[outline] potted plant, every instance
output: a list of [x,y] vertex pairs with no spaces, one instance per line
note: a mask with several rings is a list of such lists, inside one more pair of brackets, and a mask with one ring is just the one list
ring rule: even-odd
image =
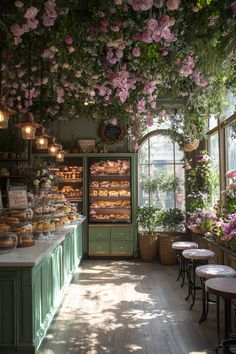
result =
[[159,209],[154,206],[146,206],[148,207],[143,206],[137,208],[137,221],[139,228],[139,248],[140,256],[143,261],[150,262],[154,261],[157,255],[158,247],[158,236],[155,230],[158,225],[159,221]]
[[162,210],[159,214],[159,218],[158,223],[162,226],[163,230],[159,235],[159,249],[160,259],[162,264],[171,265],[176,263],[176,251],[171,248],[172,243],[178,240],[183,238],[183,234],[182,232],[184,229],[185,216],[183,211],[177,208],[171,208],[168,210]]

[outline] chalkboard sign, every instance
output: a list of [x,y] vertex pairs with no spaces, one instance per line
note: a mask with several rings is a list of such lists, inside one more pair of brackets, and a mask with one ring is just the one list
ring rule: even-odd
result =
[[117,143],[121,141],[124,137],[124,127],[119,124],[115,125],[108,123],[106,124],[102,124],[99,129],[99,136],[105,143],[110,144]]
[[28,206],[27,194],[26,190],[10,190],[8,191],[9,205],[9,209],[26,209]]

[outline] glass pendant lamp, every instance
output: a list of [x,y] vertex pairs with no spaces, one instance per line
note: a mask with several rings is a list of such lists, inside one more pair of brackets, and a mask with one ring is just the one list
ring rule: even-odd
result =
[[35,141],[36,145],[36,149],[41,151],[42,150],[47,150],[48,148],[48,144],[50,136],[45,133],[45,128],[42,126],[36,134],[36,139]]
[[26,140],[34,140],[35,138],[36,129],[40,127],[41,125],[35,122],[33,115],[31,112],[28,112],[26,117],[24,121],[20,122],[15,124],[15,127],[17,127],[21,128],[22,138]]
[[52,156],[56,156],[61,147],[61,145],[57,143],[56,144],[56,140],[54,136],[52,137],[51,138],[48,145],[48,153]]

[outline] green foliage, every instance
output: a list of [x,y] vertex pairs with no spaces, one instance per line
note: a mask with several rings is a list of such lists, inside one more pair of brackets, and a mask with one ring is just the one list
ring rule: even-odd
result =
[[169,231],[177,231],[183,229],[184,226],[185,216],[183,211],[177,208],[171,208],[168,210],[164,210],[160,211],[159,218],[159,223],[162,227],[163,225],[164,230]]
[[143,231],[153,232],[155,230],[159,223],[159,210],[158,208],[154,206],[149,206],[151,207],[138,207],[137,210],[137,221],[138,225],[142,228]]
[[182,183],[181,179],[179,177],[175,177],[173,174],[169,174],[165,171],[159,171],[156,176],[150,179],[149,179],[144,182],[144,188],[145,192],[148,192],[153,193],[158,190],[166,193],[170,192],[179,191],[181,187]]

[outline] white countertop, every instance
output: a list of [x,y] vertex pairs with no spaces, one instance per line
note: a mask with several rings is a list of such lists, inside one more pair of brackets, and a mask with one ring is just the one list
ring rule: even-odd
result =
[[63,227],[60,231],[56,232],[53,236],[48,239],[42,240],[35,240],[35,245],[29,247],[17,248],[13,251],[8,253],[2,254],[0,252],[0,267],[33,267],[37,264],[63,241],[70,232],[76,229],[78,225],[82,224],[86,217],[80,217],[79,219],[72,223]]

